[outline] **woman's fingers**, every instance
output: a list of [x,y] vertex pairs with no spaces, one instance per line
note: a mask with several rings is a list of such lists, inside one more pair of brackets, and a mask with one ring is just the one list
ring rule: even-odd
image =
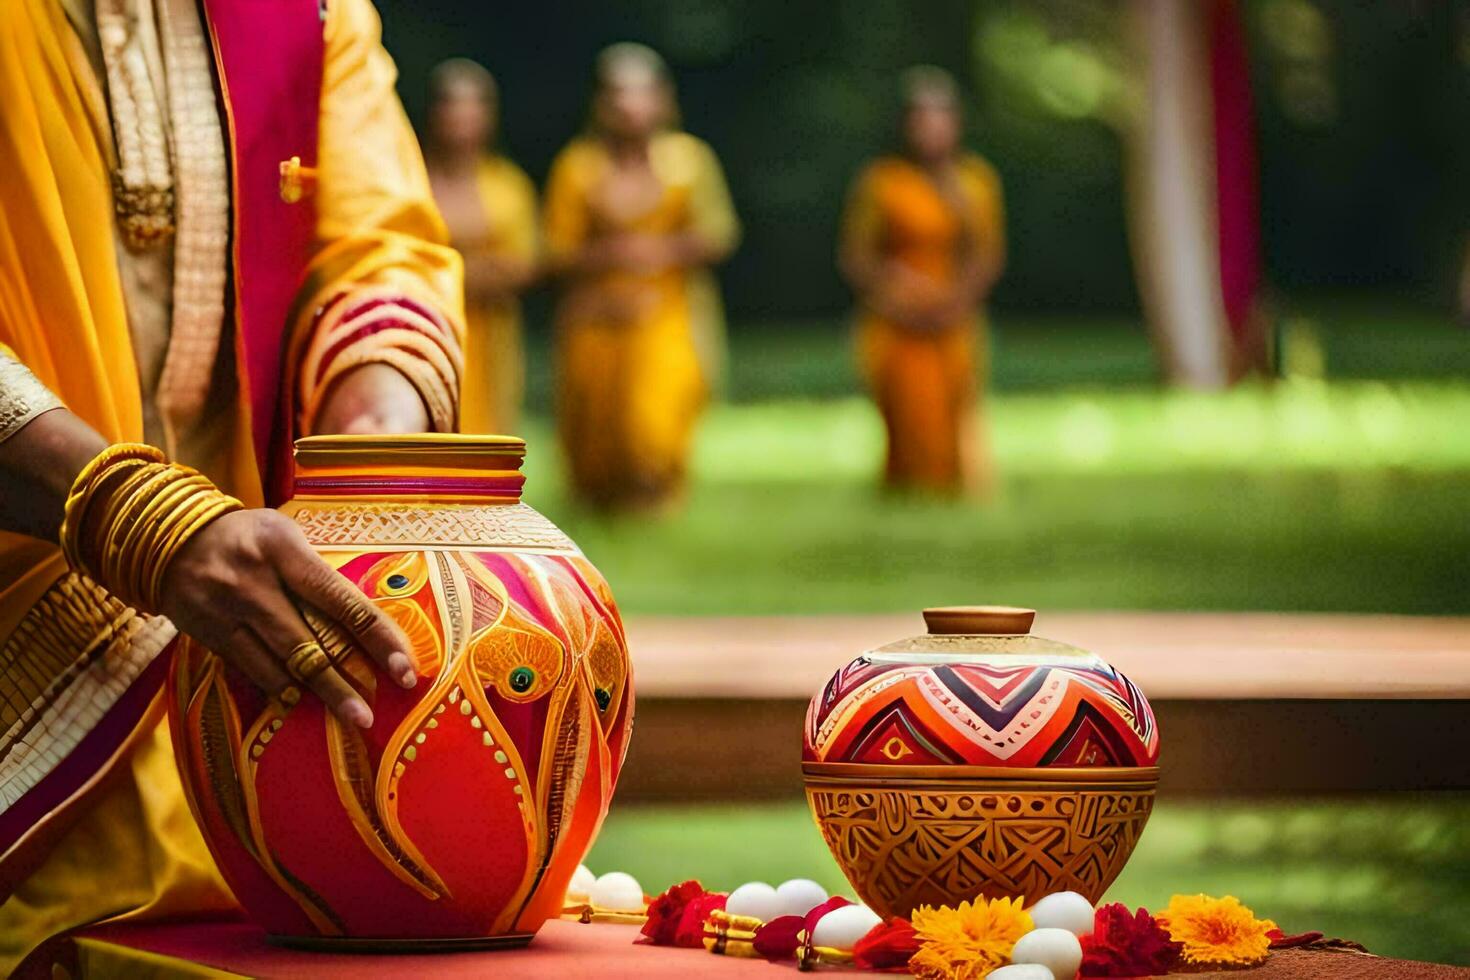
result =
[[275,543],[273,557],[278,573],[285,584],[295,595],[344,627],[370,657],[402,687],[411,688],[416,682],[407,639],[394,621],[311,549],[300,532],[294,526],[280,534]]
[[[328,708],[344,722],[366,729],[372,725],[373,715],[368,704],[328,660],[299,611],[283,593],[275,592],[261,601],[263,616],[250,626],[263,647],[293,681],[309,689],[322,699]],[[313,644],[318,652],[317,663],[308,662],[298,666],[299,674],[293,674],[289,659],[304,644]]]
[[373,713],[368,705],[347,680],[333,667],[329,666],[304,682],[305,686],[318,696],[337,717],[346,723],[365,729],[373,725]]
[[296,682],[287,674],[278,658],[273,655],[248,628],[242,626],[233,632],[227,640],[213,646],[212,650],[245,675],[251,682],[271,696],[279,698],[286,689],[294,686]]

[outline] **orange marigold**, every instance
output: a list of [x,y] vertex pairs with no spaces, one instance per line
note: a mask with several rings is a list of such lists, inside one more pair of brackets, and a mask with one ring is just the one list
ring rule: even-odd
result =
[[986,974],[1007,962],[1017,941],[1034,927],[1019,898],[988,900],[979,897],[974,903],[961,902],[957,908],[921,906],[912,913],[911,922],[920,947],[909,961],[910,973],[921,980],[981,980]]
[[1186,964],[1229,966],[1254,966],[1267,959],[1271,939],[1269,934],[1277,925],[1270,920],[1258,920],[1252,911],[1233,896],[1218,898],[1200,895],[1173,895],[1166,909],[1156,919],[1167,931],[1171,940],[1183,944],[1182,959]]

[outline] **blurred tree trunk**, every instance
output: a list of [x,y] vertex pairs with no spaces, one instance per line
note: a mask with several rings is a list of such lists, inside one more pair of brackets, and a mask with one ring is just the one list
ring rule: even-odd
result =
[[1131,0],[1131,24],[1144,80],[1144,100],[1128,131],[1129,223],[1140,295],[1166,379],[1175,384],[1205,389],[1222,388],[1247,372],[1264,366],[1268,349],[1260,307],[1259,215],[1253,123],[1242,26],[1235,0],[1181,3],[1173,0]]

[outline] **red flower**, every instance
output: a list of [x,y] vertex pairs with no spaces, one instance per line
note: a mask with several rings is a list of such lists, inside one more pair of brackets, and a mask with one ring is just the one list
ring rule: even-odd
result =
[[752,943],[756,951],[768,960],[773,961],[788,959],[794,956],[797,949],[801,944],[801,934],[805,924],[804,916],[792,915],[781,916],[766,922],[756,929]]
[[727,895],[723,893],[705,893],[690,901],[684,908],[674,935],[673,945],[683,948],[703,948],[704,926],[711,912],[725,907]]
[[676,934],[680,926],[685,909],[691,903],[707,894],[698,880],[689,880],[671,887],[648,905],[647,920],[640,931],[648,943],[655,945],[675,945]]
[[840,896],[834,896],[810,910],[805,916],[791,915],[781,916],[767,922],[756,930],[752,943],[757,952],[770,961],[789,959],[803,948],[809,950],[811,933],[817,921],[830,911],[853,903],[849,900]]
[[1113,903],[1097,908],[1093,934],[1081,938],[1083,953],[1080,975],[1086,977],[1144,977],[1168,973],[1178,962],[1183,944],[1170,941],[1167,933],[1146,910],[1141,908],[1131,915],[1123,904]]
[[918,949],[920,944],[911,923],[906,919],[894,917],[876,926],[857,942],[853,950],[855,966],[862,969],[890,971],[906,970],[909,960]]
[[1280,949],[1307,946],[1322,939],[1324,934],[1319,931],[1312,931],[1294,935],[1286,935],[1280,928],[1268,930],[1267,935],[1270,941],[1270,949]]

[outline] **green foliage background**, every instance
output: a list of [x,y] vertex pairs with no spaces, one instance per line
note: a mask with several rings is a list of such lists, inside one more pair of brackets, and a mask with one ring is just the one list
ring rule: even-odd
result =
[[[686,125],[713,144],[724,161],[747,231],[746,243],[722,276],[736,328],[771,319],[835,314],[848,300],[832,268],[832,241],[847,182],[865,158],[889,146],[894,128],[897,72],[916,61],[940,64],[957,74],[971,97],[971,143],[995,162],[1005,182],[1010,214],[1012,265],[994,300],[999,309],[1129,313],[1136,307],[1124,221],[1123,120],[1139,109],[1125,6],[1106,0],[623,0],[555,0],[538,4],[466,3],[462,0],[379,0],[388,45],[402,69],[401,93],[414,119],[422,119],[425,74],[439,59],[460,54],[485,63],[502,83],[506,147],[539,181],[556,151],[584,122],[592,58],[607,42],[628,39],[646,42],[665,53],[677,78]],[[1367,286],[1411,296],[1420,304],[1445,304],[1451,295],[1470,206],[1465,174],[1470,167],[1470,22],[1464,3],[1364,4],[1340,0],[1246,0],[1262,172],[1262,214],[1269,278],[1279,289]]]

